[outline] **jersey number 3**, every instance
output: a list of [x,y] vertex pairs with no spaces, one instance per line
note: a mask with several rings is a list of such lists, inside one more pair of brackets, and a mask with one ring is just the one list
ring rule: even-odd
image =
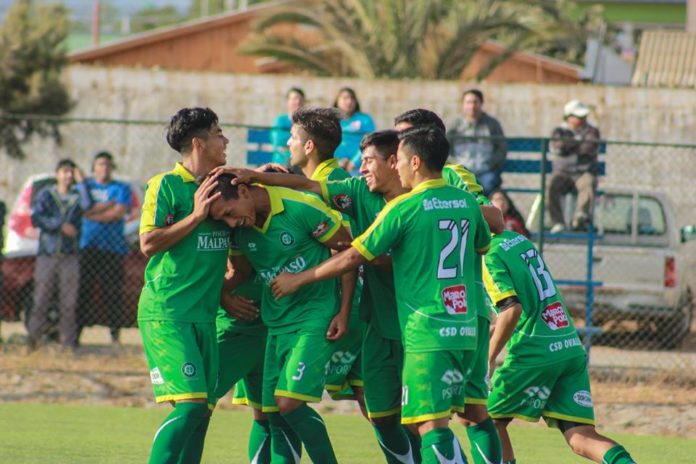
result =
[[[454,220],[448,219],[442,219],[437,222],[439,230],[450,231],[450,240],[440,252],[437,274],[437,279],[449,279],[457,277],[458,274],[463,276],[464,268],[464,263],[470,223],[468,220],[461,220],[459,227]],[[445,262],[456,250],[459,246],[459,259],[458,264],[453,267],[445,267]]]

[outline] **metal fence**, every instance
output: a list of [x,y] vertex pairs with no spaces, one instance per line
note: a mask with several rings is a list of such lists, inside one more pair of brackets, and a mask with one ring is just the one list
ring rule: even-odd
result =
[[[600,176],[598,194],[594,207],[593,228],[550,235],[544,195],[548,175],[511,168],[503,173],[503,185],[526,221],[532,237],[543,250],[545,261],[558,282],[591,351],[592,366],[633,367],[655,369],[687,369],[696,367],[696,332],[692,317],[696,245],[688,240],[694,230],[682,227],[696,222],[696,201],[691,184],[696,168],[696,146],[608,142],[603,143],[604,174]],[[0,174],[0,185],[8,205],[3,266],[2,312],[4,319],[26,320],[33,312],[36,235],[29,218],[32,200],[38,191],[36,173],[52,173],[57,159],[71,156],[88,174],[94,152],[107,149],[114,155],[118,177],[128,180],[134,194],[131,214],[126,219],[125,234],[131,249],[116,265],[123,271],[114,275],[104,263],[91,262],[97,280],[73,275],[78,290],[77,317],[84,324],[98,324],[116,327],[134,327],[145,259],[137,250],[137,226],[144,182],[152,175],[171,169],[179,156],[167,146],[164,137],[166,122],[61,119],[62,144],[36,138],[25,146],[26,160],[6,159],[6,167]],[[225,134],[230,140],[226,156],[229,165],[246,165],[250,153],[269,150],[250,135],[268,128],[224,125]],[[508,159],[545,164],[548,138],[511,139]],[[57,324],[59,289],[50,303],[51,324]],[[571,194],[563,200],[568,223],[575,203]],[[114,298],[120,299],[118,314],[110,302]]]

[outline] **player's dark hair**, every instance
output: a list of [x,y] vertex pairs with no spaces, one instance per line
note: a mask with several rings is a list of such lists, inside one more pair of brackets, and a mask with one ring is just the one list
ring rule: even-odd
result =
[[396,154],[398,148],[399,142],[398,132],[394,130],[384,130],[382,131],[375,131],[363,137],[360,144],[360,152],[364,151],[368,147],[373,146],[379,155],[384,159],[386,159],[390,156]]
[[482,92],[478,89],[474,88],[470,88],[470,89],[465,90],[462,95],[462,99],[463,101],[467,94],[472,94],[476,96],[482,105],[484,102],[484,96]]
[[398,115],[394,120],[394,124],[395,126],[401,123],[409,123],[412,127],[426,125],[434,125],[445,133],[446,129],[444,122],[435,112],[421,108],[417,108],[409,110]]
[[303,90],[301,88],[292,86],[294,87],[289,88],[287,92],[286,93],[286,98],[289,98],[292,93],[296,93],[302,97],[302,99],[305,99],[305,94]]
[[292,116],[292,123],[298,127],[313,141],[317,148],[319,155],[322,160],[333,158],[334,152],[341,142],[342,132],[340,122],[340,115],[338,111],[332,108],[307,107],[303,107],[294,112]]
[[348,87],[342,87],[337,93],[333,105],[334,108],[338,108],[338,97],[343,93],[350,93],[351,97],[355,102],[355,112],[361,112],[361,109],[359,101],[355,92],[352,88]]
[[238,176],[230,173],[223,173],[218,176],[217,180],[217,184],[210,193],[209,196],[210,197],[219,192],[224,200],[235,199],[239,197],[238,190],[238,184],[231,184],[232,180]]
[[442,170],[449,156],[450,146],[443,131],[436,127],[431,125],[417,126],[398,133],[402,149],[407,151],[410,156],[418,156],[430,171],[438,172]]
[[192,141],[193,137],[204,137],[213,125],[218,123],[218,116],[209,108],[193,107],[195,108],[184,108],[178,111],[171,119],[167,131],[166,138],[169,145],[176,151],[183,154],[192,152]]
[[66,167],[71,169],[75,169],[77,167],[75,163],[72,159],[66,158],[62,159],[60,159],[56,165],[55,171],[57,172],[59,170]]

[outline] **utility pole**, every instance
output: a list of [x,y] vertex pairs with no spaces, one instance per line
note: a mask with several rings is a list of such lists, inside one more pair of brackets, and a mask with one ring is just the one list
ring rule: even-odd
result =
[[687,0],[687,13],[686,32],[691,33],[696,33],[696,0]]
[[92,16],[92,25],[91,29],[92,41],[92,47],[99,47],[100,37],[100,4],[99,0],[95,0],[93,3]]

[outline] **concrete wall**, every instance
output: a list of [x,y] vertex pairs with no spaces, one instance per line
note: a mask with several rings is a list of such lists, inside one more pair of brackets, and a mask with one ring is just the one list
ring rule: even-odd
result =
[[[306,92],[310,104],[330,105],[338,88],[347,84],[357,91],[363,109],[374,116],[378,128],[389,128],[395,114],[410,108],[425,107],[438,112],[447,121],[459,112],[461,90],[467,86],[459,82],[439,81],[366,81],[354,79],[328,79],[294,76],[236,75],[72,66],[64,76],[77,103],[71,117],[165,121],[180,107],[195,105],[209,106],[217,112],[223,124],[269,125],[277,114],[285,110],[284,95],[289,86],[300,85]],[[500,120],[507,134],[517,136],[547,136],[560,121],[563,104],[571,98],[578,98],[596,107],[591,120],[600,127],[605,139],[631,141],[673,143],[696,143],[696,91],[686,90],[523,84],[480,84],[479,88],[486,94],[485,109]],[[169,168],[177,159],[177,154],[168,149],[164,140],[164,124],[138,125],[71,123],[63,128],[64,142],[62,146],[37,139],[26,145],[27,159],[23,161],[11,160],[3,153],[4,168],[0,172],[0,196],[8,202],[13,201],[21,185],[30,174],[52,170],[58,157],[70,156],[87,168],[92,152],[104,148],[112,150],[117,158],[120,174],[143,181],[158,172]],[[680,150],[679,156],[671,157],[670,150],[642,150],[640,158],[630,157],[631,147],[619,146],[610,162],[610,183],[631,185],[637,182],[651,188],[674,188],[673,196],[693,215],[696,206],[689,189],[694,173],[694,150]],[[228,152],[228,164],[243,164],[245,149],[245,131],[231,128],[226,131],[231,140]]]

